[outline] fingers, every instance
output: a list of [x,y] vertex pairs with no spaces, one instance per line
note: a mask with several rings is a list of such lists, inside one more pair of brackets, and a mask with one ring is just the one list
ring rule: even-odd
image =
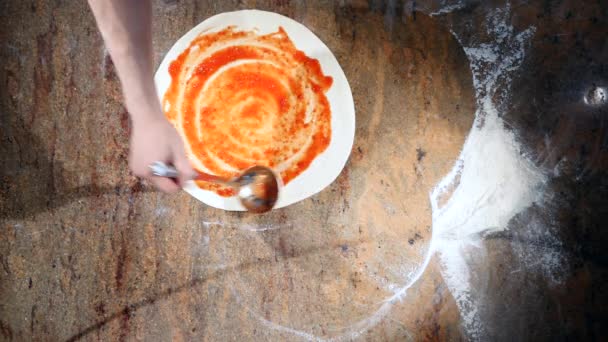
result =
[[[133,133],[131,139],[130,166],[134,173],[139,177],[144,178],[152,183],[161,191],[171,193],[176,192],[189,180],[195,178],[195,173],[187,158],[182,141],[178,133],[168,121],[164,120],[151,121],[144,121],[134,127]],[[175,179],[153,176],[149,165],[157,161],[164,162],[175,167],[180,179]]]
[[167,193],[174,193],[180,190],[180,186],[176,183],[176,181],[170,178],[168,178],[152,176],[152,177],[148,178],[150,182],[151,182],[160,190]]
[[151,171],[148,165],[143,162],[135,163],[137,162],[131,162],[131,168],[134,174],[138,177],[147,180],[160,190],[169,193],[173,193],[181,189],[178,184],[176,180],[170,178],[160,177],[152,175]]
[[188,181],[194,179],[196,176],[196,172],[192,167],[190,162],[185,153],[183,146],[180,145],[174,148],[174,161],[173,163],[178,172],[179,176],[178,182],[182,187]]

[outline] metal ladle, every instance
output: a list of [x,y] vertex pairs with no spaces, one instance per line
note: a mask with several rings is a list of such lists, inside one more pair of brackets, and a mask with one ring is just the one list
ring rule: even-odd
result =
[[[249,211],[255,213],[263,213],[271,210],[274,206],[278,198],[279,184],[276,175],[270,168],[262,166],[253,166],[245,171],[235,178],[229,179],[197,171],[197,180],[219,184],[233,188],[237,192],[237,196],[244,207]],[[150,164],[150,169],[155,176],[171,178],[178,178],[178,173],[175,168],[159,161]]]

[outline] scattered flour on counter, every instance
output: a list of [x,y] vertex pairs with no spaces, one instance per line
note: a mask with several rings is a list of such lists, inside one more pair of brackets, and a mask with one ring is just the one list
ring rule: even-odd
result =
[[[393,306],[405,298],[409,289],[420,279],[433,256],[438,255],[442,268],[441,272],[459,308],[463,324],[469,339],[478,340],[483,339],[483,322],[479,312],[480,301],[479,292],[472,288],[472,260],[483,255],[482,242],[485,234],[505,230],[510,220],[534,203],[542,202],[548,175],[542,172],[526,155],[519,144],[514,133],[505,128],[498,109],[508,100],[512,76],[522,63],[527,43],[536,31],[533,27],[517,33],[509,23],[510,5],[490,12],[486,18],[487,42],[481,42],[472,37],[473,45],[463,41],[455,30],[451,31],[462,46],[469,60],[476,96],[477,107],[474,124],[466,140],[458,160],[451,171],[430,193],[433,227],[432,238],[422,265],[408,276],[409,282],[400,285],[390,284],[394,294],[383,302],[372,315],[340,330],[339,335],[326,340],[313,334],[277,324],[251,312],[265,327],[311,341],[334,341],[351,340],[360,336],[386,318]],[[445,14],[464,7],[464,3],[458,2],[439,9],[428,15],[434,16]],[[552,262],[559,262],[556,249],[544,254]],[[235,228],[257,231],[278,228],[270,227],[248,227],[240,226]],[[205,225],[225,225],[219,222],[204,222]]]
[[449,13],[453,11],[461,9],[465,7],[465,3],[457,3],[449,5],[448,5],[441,8],[436,11],[429,13],[429,16],[434,17],[432,16],[437,16]]
[[157,206],[154,212],[157,217],[161,217],[165,216],[170,213],[171,213],[172,210],[168,207],[161,205],[157,205]]
[[[500,117],[498,109],[504,100],[508,99],[512,72],[518,69],[523,59],[526,43],[535,32],[533,27],[516,34],[508,22],[510,9],[508,5],[505,9],[499,9],[489,13],[486,24],[491,42],[467,46],[460,40],[458,34],[452,31],[463,47],[470,62],[476,94],[477,106],[474,125],[465,143],[458,161],[451,172],[439,183],[430,195],[433,214],[433,238],[431,242],[431,252],[437,252],[442,266],[442,274],[460,310],[464,328],[471,339],[478,340],[482,338],[482,322],[478,312],[479,300],[470,285],[471,277],[470,265],[471,255],[478,255],[482,252],[480,246],[484,234],[504,230],[511,219],[535,202],[542,201],[543,187],[547,177],[529,160],[521,149],[513,133],[506,129]],[[439,200],[449,193],[450,189],[454,189],[448,201],[442,206]]]
[[546,222],[538,217],[534,216],[525,221],[529,229],[522,232],[514,232],[512,238],[511,247],[514,253],[518,258],[520,267],[510,273],[517,273],[523,271],[541,275],[551,285],[560,284],[568,273],[569,266],[564,251],[564,244],[558,237],[555,232],[555,228],[556,222]]
[[232,229],[236,229],[248,231],[257,232],[272,230],[275,230],[283,228],[291,228],[293,225],[265,225],[243,224],[233,224],[217,221],[203,221],[202,223],[204,227],[208,228],[212,226],[216,226],[224,228]]

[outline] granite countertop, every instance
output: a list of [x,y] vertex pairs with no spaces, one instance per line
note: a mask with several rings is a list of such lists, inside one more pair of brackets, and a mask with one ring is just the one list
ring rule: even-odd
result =
[[115,71],[85,1],[4,1],[0,6],[0,138],[1,171],[0,200],[0,340],[371,340],[599,340],[608,317],[606,230],[608,219],[608,129],[605,93],[608,82],[608,8],[603,1],[504,2],[500,1],[227,1],[154,1],[155,60],[157,65],[174,42],[196,24],[216,13],[252,7],[282,13],[308,26],[334,52],[350,83],[355,103],[357,126],[351,157],[338,179],[322,192],[300,203],[261,216],[215,210],[184,193],[169,195],[159,193],[130,174],[127,163],[130,124]]

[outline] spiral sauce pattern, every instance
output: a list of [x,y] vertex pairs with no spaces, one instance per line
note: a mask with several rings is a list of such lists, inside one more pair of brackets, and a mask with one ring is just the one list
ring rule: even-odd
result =
[[[323,74],[319,61],[298,50],[281,26],[275,33],[260,35],[253,31],[239,31],[231,26],[220,31],[200,34],[169,66],[171,82],[163,100],[165,114],[178,130],[184,139],[189,156],[196,169],[221,176],[230,177],[235,176],[241,171],[256,164],[271,167],[280,175],[285,185],[307,169],[314,159],[328,147],[331,139],[331,109],[325,94],[332,85],[332,78]],[[229,189],[203,182],[196,182],[200,188],[214,191],[223,196],[234,195]]]

